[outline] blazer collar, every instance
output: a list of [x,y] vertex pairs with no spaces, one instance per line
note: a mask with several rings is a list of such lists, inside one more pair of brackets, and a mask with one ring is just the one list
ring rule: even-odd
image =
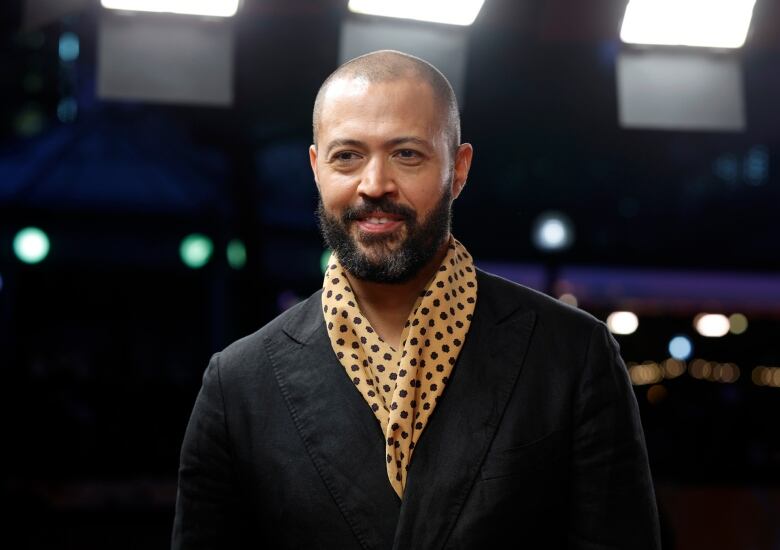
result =
[[405,549],[427,549],[443,547],[474,482],[518,377],[534,324],[535,313],[521,307],[518,294],[502,291],[496,278],[478,270],[478,300],[471,327],[449,382],[415,450],[403,499],[399,501],[386,476],[384,435],[374,415],[346,375],[332,350],[323,320],[320,292],[314,294],[292,314],[282,329],[285,334],[269,340],[268,349],[275,375],[310,457],[353,532],[364,548],[386,548]]
[[476,309],[469,332],[447,388],[432,415],[412,458],[393,549],[434,549],[443,547],[471,490],[519,375],[535,321],[535,312],[520,307],[518,293],[503,292],[497,279],[478,270],[478,296]]
[[324,323],[320,291],[301,304],[282,327],[284,334],[278,334],[267,341],[267,352],[271,360],[276,378],[307,452],[331,496],[363,549],[390,549],[398,521],[400,502],[387,478],[384,435],[375,416],[354,386],[333,352]]

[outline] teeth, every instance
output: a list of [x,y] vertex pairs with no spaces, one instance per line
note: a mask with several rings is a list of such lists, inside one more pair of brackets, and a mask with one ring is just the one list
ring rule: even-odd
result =
[[391,221],[387,218],[369,217],[371,218],[367,218],[368,223],[379,224],[383,224],[388,222]]

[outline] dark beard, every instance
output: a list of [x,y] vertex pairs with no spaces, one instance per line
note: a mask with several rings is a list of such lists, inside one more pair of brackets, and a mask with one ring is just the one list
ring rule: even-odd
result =
[[[433,258],[449,235],[451,218],[451,190],[447,187],[442,197],[422,224],[418,222],[416,214],[411,208],[396,204],[386,197],[379,199],[365,199],[358,208],[346,208],[340,219],[327,213],[320,197],[317,212],[320,230],[327,245],[332,249],[345,269],[352,275],[364,281],[397,284],[410,280]],[[390,246],[395,236],[364,234],[360,236],[361,242],[370,247],[375,254],[370,256],[362,252],[349,232],[349,225],[369,213],[380,211],[402,217],[407,229],[405,240],[395,250]]]

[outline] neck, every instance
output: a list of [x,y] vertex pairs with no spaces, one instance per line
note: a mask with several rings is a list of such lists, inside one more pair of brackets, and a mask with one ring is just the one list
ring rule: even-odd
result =
[[401,336],[406,322],[418,297],[435,273],[446,256],[449,240],[447,238],[434,256],[413,278],[405,282],[391,284],[366,281],[347,274],[350,283],[362,312],[382,339],[396,349],[400,347]]

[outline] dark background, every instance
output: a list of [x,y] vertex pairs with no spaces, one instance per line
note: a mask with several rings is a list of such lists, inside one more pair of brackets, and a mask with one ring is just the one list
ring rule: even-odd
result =
[[[338,64],[339,29],[346,12],[345,0],[247,0],[237,16],[235,102],[230,109],[98,100],[95,92],[97,3],[23,30],[21,2],[3,2],[0,59],[0,510],[0,540],[14,541],[8,548],[166,548],[170,536],[181,438],[209,356],[240,336],[253,332],[289,305],[319,288],[322,245],[315,223],[316,190],[308,166],[311,106],[320,83]],[[640,331],[618,338],[625,362],[664,361],[671,336],[685,333],[693,339],[695,358],[739,365],[741,378],[728,384],[684,376],[636,387],[669,548],[780,549],[780,389],[755,385],[750,372],[759,365],[780,366],[780,293],[763,297],[751,280],[780,286],[780,173],[777,169],[780,150],[780,5],[769,0],[758,0],[747,45],[742,51],[748,129],[738,133],[624,130],[618,125],[615,70],[624,0],[488,0],[470,32],[463,106],[463,135],[476,149],[470,182],[454,209],[454,232],[481,264],[541,273],[539,288],[556,296],[567,289],[566,269],[595,268],[593,287],[619,284],[607,297],[588,299],[587,285],[578,305],[603,320],[612,310],[630,308],[640,316]],[[621,273],[659,281],[716,277],[723,282],[711,296],[672,299],[662,281],[654,294],[635,301],[620,290]],[[530,238],[534,218],[550,209],[565,212],[577,230],[573,247],[553,257],[534,248]],[[746,314],[749,331],[719,339],[700,338],[691,326],[700,311]],[[45,229],[53,243],[49,256],[41,264],[25,265],[15,258],[11,244],[17,230],[32,225]],[[177,254],[181,238],[196,231],[214,240],[215,257],[199,271],[185,267]],[[74,63],[60,62],[58,37],[67,30],[80,36],[80,55]],[[249,261],[240,271],[229,267],[223,250],[233,237],[246,243]],[[57,105],[66,94],[77,98],[78,114],[72,123],[58,120]],[[757,152],[769,159],[758,180],[746,167]]]

